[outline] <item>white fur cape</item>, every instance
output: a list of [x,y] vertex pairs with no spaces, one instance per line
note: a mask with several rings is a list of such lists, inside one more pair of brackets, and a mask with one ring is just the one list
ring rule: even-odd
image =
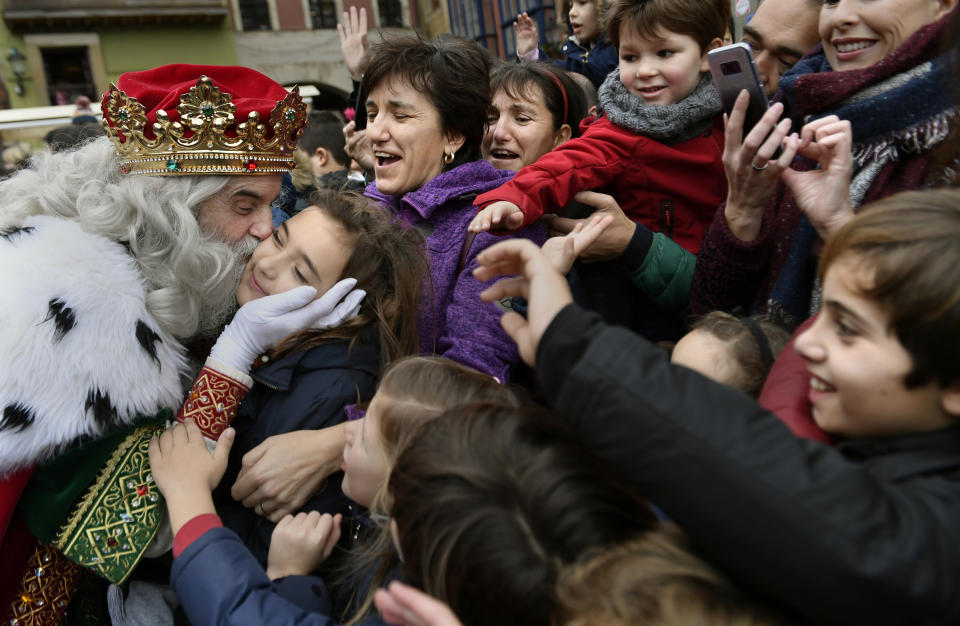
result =
[[183,347],[152,318],[145,308],[146,287],[134,260],[123,245],[84,231],[74,221],[48,216],[28,217],[21,227],[0,229],[0,476],[48,458],[81,436],[97,436],[129,423],[139,414],[152,416],[163,407],[178,410],[183,394],[179,377],[186,367]]

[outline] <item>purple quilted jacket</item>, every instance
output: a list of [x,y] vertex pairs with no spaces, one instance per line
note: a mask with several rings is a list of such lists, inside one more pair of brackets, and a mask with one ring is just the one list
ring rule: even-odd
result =
[[[420,345],[422,353],[435,353],[494,376],[504,384],[508,381],[512,367],[520,361],[516,346],[499,324],[502,311],[499,306],[481,301],[478,294],[492,283],[477,281],[471,274],[477,265],[476,257],[483,249],[504,238],[486,233],[478,234],[471,245],[461,271],[457,272],[470,220],[477,214],[472,202],[475,196],[498,187],[512,178],[514,172],[496,169],[484,161],[473,161],[442,173],[415,191],[393,197],[380,193],[373,182],[364,192],[402,220],[419,228],[425,234],[431,280],[419,318]],[[539,223],[506,236],[527,238],[541,246],[547,234]]]

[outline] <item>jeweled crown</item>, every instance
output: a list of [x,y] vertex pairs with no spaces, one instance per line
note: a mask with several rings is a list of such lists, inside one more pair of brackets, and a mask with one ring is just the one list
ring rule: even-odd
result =
[[149,123],[144,106],[135,98],[128,95],[112,83],[104,99],[103,124],[121,159],[121,171],[126,174],[164,176],[200,175],[262,175],[283,173],[295,168],[293,153],[306,121],[306,108],[296,87],[273,108],[266,124],[262,123],[258,111],[251,111],[244,122],[237,123],[234,116],[236,109],[230,93],[224,93],[206,76],[201,76],[187,93],[180,95],[177,110],[181,121],[171,121],[163,109],[156,111],[156,120],[145,133]]

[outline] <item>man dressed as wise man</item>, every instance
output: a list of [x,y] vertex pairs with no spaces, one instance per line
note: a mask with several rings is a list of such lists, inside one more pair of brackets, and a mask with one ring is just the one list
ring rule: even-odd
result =
[[[256,244],[272,233],[270,205],[281,189],[281,174],[293,168],[293,152],[307,115],[299,94],[248,68],[177,64],[122,75],[102,98],[103,123],[108,135],[67,153],[39,155],[29,167],[0,185],[0,352],[5,357],[0,372],[0,593],[8,624],[57,624],[68,610],[79,612],[77,586],[92,579],[121,584],[141,559],[170,546],[158,534],[163,514],[162,499],[153,484],[146,451],[149,440],[180,410],[198,367],[188,348],[215,339],[235,310],[234,292],[241,270]],[[203,369],[210,393],[191,393],[190,409],[212,439],[225,428],[238,395],[235,380]]]

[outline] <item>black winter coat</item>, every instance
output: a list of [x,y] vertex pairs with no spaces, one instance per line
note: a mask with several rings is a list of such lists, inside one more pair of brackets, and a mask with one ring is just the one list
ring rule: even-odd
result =
[[766,595],[818,624],[960,624],[960,444],[960,426],[909,436],[867,440],[849,440],[834,447],[796,437],[777,419],[745,395],[680,366],[671,366],[665,352],[624,329],[603,324],[599,317],[570,304],[551,322],[538,348],[537,371],[546,398],[595,454],[607,460],[644,496],[654,502],[687,531],[705,556],[748,588]]
[[[242,402],[232,424],[237,432],[226,472],[214,495],[217,511],[225,526],[235,531],[261,564],[265,566],[272,532],[275,525],[233,499],[230,490],[240,470],[242,456],[271,436],[301,430],[316,430],[340,424],[347,419],[343,408],[350,404],[369,401],[374,394],[379,373],[379,350],[372,337],[349,350],[349,340],[339,340],[287,355],[252,372],[255,384]],[[328,478],[321,490],[309,499],[301,510],[346,514],[346,500],[341,492],[342,472],[337,472]]]

